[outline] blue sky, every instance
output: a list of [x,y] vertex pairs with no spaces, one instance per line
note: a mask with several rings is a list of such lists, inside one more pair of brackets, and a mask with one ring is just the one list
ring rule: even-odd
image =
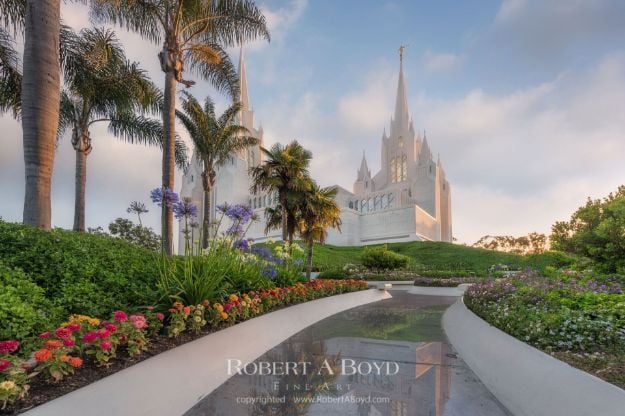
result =
[[[347,1],[313,0],[260,0],[272,32],[272,43],[256,42],[245,47],[250,94],[258,123],[263,123],[266,145],[298,139],[315,153],[311,173],[324,185],[339,184],[351,190],[363,149],[373,172],[378,170],[380,138],[392,112],[397,79],[399,44],[408,44],[404,63],[410,110],[417,129],[426,129],[434,152],[439,153],[452,186],[454,234],[461,242],[472,243],[484,234],[522,234],[534,231],[547,232],[554,221],[565,218],[589,196],[600,197],[625,182],[625,167],[621,155],[625,154],[625,24],[625,1],[616,0]],[[159,150],[127,145],[109,137],[102,128],[94,130],[94,150],[90,156],[87,192],[87,225],[105,227],[116,216],[125,216],[125,208],[132,199],[148,201],[148,190],[158,185],[160,174]],[[0,155],[0,215],[7,220],[20,221],[23,198],[23,167],[20,125],[6,116],[0,118],[3,143]],[[71,227],[73,204],[73,154],[68,137],[59,144],[54,180],[53,221],[56,226]],[[159,86],[163,79],[156,57],[159,47],[118,29],[130,58],[141,62]],[[62,15],[75,29],[90,25],[85,6],[63,4]],[[190,91],[200,98],[210,93],[222,108],[227,102],[202,81]],[[157,229],[158,216],[155,209],[145,220]]]

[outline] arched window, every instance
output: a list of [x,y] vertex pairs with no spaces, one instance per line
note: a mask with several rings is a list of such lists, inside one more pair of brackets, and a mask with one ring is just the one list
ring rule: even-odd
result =
[[397,170],[396,160],[397,159],[393,158],[391,160],[391,182],[396,182]]
[[370,212],[374,210],[374,206],[372,198],[369,198],[367,203],[367,207],[368,207],[367,211]]
[[266,207],[267,205],[267,195],[264,195],[263,198],[263,206]]
[[348,205],[350,209],[353,209],[353,203],[351,200]]
[[383,209],[383,210],[388,208],[388,199],[386,194],[385,194],[381,196],[381,209]]
[[362,212],[366,212],[367,210],[367,200],[361,200],[361,204],[360,209],[361,207],[360,211]]
[[376,211],[381,209],[381,196],[375,196],[374,199],[374,210]]
[[407,180],[407,159],[406,155],[404,155],[402,156],[401,165],[401,181],[403,181]]
[[394,196],[391,192],[389,195],[388,193],[388,208],[393,208],[394,204]]

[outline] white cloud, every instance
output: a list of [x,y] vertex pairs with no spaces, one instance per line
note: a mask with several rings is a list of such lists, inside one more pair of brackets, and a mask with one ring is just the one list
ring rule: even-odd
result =
[[[266,19],[267,26],[271,36],[272,49],[274,49],[276,44],[282,43],[288,33],[297,23],[303,15],[307,7],[308,0],[291,0],[283,6],[276,8],[271,8],[266,3],[259,6]],[[246,49],[253,50],[265,49],[268,45],[267,41],[259,39],[246,45]]]
[[427,73],[448,73],[457,70],[462,64],[462,58],[458,55],[451,53],[435,53],[428,50],[424,55],[424,68]]

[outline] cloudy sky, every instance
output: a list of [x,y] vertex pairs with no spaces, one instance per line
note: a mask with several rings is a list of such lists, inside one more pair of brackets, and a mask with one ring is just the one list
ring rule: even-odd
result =
[[[350,190],[364,149],[372,172],[379,170],[380,139],[392,113],[397,77],[399,44],[408,44],[404,61],[410,111],[418,129],[425,129],[434,152],[439,153],[452,186],[454,235],[461,242],[472,243],[484,234],[523,234],[533,231],[548,232],[553,221],[564,219],[589,196],[601,197],[625,182],[625,35],[625,0],[556,0],[406,1],[260,0],[273,36],[270,44],[258,42],[247,46],[246,55],[250,95],[257,121],[264,126],[266,145],[297,139],[314,152],[312,174],[323,186],[337,183]],[[87,226],[105,226],[117,216],[126,216],[125,209],[131,200],[149,202],[148,191],[159,184],[161,162],[159,150],[125,144],[107,135],[104,127],[93,130],[93,151],[89,157],[87,195]],[[8,116],[0,117],[0,216],[9,221],[21,221],[23,198],[23,160],[20,125]],[[53,185],[53,225],[72,228],[74,156],[68,136],[58,146]],[[163,82],[156,55],[160,47],[118,29],[130,59],[139,61],[159,85]],[[74,4],[63,4],[63,19],[76,28],[90,26],[86,7]],[[190,90],[198,98],[210,94],[223,108],[227,100],[202,82]],[[155,209],[148,214],[147,223],[158,229],[158,214]]]

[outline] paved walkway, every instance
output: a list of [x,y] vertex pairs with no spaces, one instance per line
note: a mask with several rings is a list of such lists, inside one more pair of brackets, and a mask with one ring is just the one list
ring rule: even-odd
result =
[[[453,297],[415,295],[402,290],[392,290],[393,298],[354,308],[330,317],[305,329],[274,348],[245,368],[249,374],[236,375],[206,397],[186,413],[187,416],[209,415],[214,416],[280,415],[289,416],[365,415],[458,416],[494,416],[510,414],[485,387],[448,342],[441,326],[442,313],[457,299]],[[273,375],[257,374],[264,363],[306,362],[307,372]]]

